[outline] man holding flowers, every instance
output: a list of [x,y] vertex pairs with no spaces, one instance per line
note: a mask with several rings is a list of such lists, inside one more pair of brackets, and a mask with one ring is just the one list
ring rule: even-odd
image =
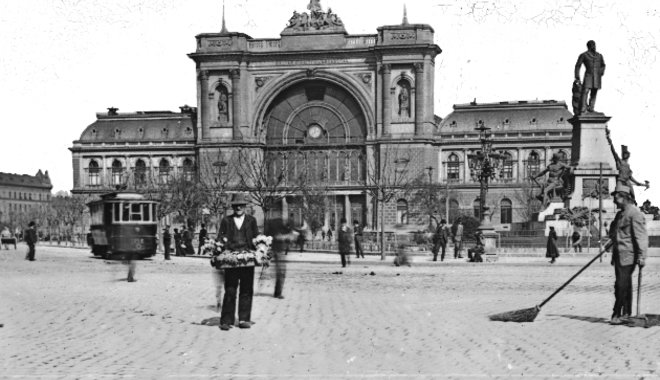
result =
[[[254,278],[254,261],[243,263],[246,265],[225,266],[225,293],[222,305],[220,324],[220,330],[228,330],[235,322],[235,318],[237,291],[240,286],[240,293],[238,297],[239,328],[250,328]],[[233,214],[224,218],[221,222],[217,240],[224,242],[224,249],[237,257],[237,263],[241,263],[239,257],[250,251],[255,251],[256,247],[253,241],[259,234],[256,218],[245,214],[245,209],[248,202],[243,194],[235,194],[231,203]]]

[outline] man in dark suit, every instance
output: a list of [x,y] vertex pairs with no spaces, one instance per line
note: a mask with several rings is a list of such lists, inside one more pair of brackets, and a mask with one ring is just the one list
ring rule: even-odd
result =
[[29,249],[25,259],[31,261],[35,261],[35,244],[38,242],[36,230],[36,225],[34,221],[29,221],[28,228],[25,234],[25,241],[28,245]]
[[170,226],[169,225],[164,228],[162,236],[163,236],[164,254],[164,259],[167,260],[171,260],[170,255],[170,251],[172,236],[169,230]]
[[175,246],[175,255],[178,256],[183,256],[182,250],[181,247],[182,240],[182,236],[178,229],[174,227],[174,234],[173,234]]
[[198,238],[199,238],[198,255],[202,254],[203,247],[207,238],[208,234],[204,224],[202,223]]
[[353,220],[354,230],[353,228],[354,238],[355,248],[356,254],[356,258],[360,258],[360,257],[364,258],[364,255],[362,247],[362,240],[363,232],[362,228],[357,220]]
[[347,263],[350,264],[350,253],[351,243],[353,239],[352,234],[350,227],[348,227],[346,218],[341,218],[340,223],[341,223],[340,227],[338,231],[338,245],[339,251],[341,258],[342,267],[346,267]]
[[446,250],[447,243],[449,239],[449,233],[445,219],[441,219],[441,221],[436,230],[433,237],[434,246],[433,249],[433,261],[437,261],[437,258],[439,250],[442,249],[441,256],[441,261],[444,261]]
[[[223,301],[220,322],[220,330],[228,330],[235,322],[237,291],[240,285],[240,293],[238,297],[239,328],[250,328],[254,278],[254,266],[246,266],[225,268],[225,293]],[[255,218],[244,213],[248,202],[244,195],[236,194],[232,201],[233,214],[222,219],[218,235],[221,240],[226,239],[225,249],[230,252],[234,251],[255,250],[253,240],[259,233],[257,223]]]

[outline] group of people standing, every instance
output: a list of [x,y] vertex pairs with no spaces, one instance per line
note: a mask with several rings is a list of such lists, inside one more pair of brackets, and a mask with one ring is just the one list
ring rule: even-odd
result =
[[[170,233],[170,227],[168,224],[163,230],[162,234],[163,238],[164,252],[165,260],[170,260],[172,237],[174,241],[174,251],[176,256],[180,256],[195,255],[195,250],[193,245],[194,235],[194,227],[182,225],[180,231],[178,228],[174,228],[174,234]],[[197,256],[202,254],[203,247],[208,237],[208,233],[205,226],[202,222],[198,237],[198,245]]]
[[440,260],[444,261],[447,245],[450,240],[454,243],[454,257],[455,259],[464,257],[461,254],[463,247],[463,235],[464,227],[462,222],[459,218],[453,230],[447,224],[446,218],[441,220],[433,236],[433,247],[432,251],[433,255],[433,261],[437,261],[438,254],[440,253]]

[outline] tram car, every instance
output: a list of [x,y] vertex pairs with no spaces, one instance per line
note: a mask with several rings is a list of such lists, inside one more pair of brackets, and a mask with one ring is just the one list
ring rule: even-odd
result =
[[88,203],[91,217],[91,224],[89,240],[93,255],[105,258],[123,258],[128,257],[135,259],[150,257],[156,254],[157,247],[158,209],[159,202],[146,199],[142,194],[127,192],[114,192],[100,196],[101,199]]

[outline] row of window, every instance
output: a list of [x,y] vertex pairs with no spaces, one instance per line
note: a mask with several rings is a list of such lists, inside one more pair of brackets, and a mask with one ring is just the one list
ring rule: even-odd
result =
[[10,199],[25,200],[34,200],[43,201],[50,200],[50,194],[35,193],[23,192],[10,191],[6,191],[5,196]]
[[340,181],[363,181],[366,177],[365,168],[366,168],[364,156],[360,150],[335,152],[319,151],[288,153],[272,153],[268,155],[268,162],[270,162],[270,174],[273,180],[282,176],[290,183],[294,183],[301,178],[305,178],[311,182],[323,182],[330,183]]
[[[510,199],[505,198],[500,201],[500,224],[508,224],[512,223],[512,203]],[[408,224],[408,217],[409,213],[408,208],[408,202],[404,199],[399,199],[397,202],[397,223],[404,224]],[[449,204],[449,216],[450,222],[454,221],[459,214],[460,209],[458,200],[450,199]],[[473,205],[474,217],[480,219],[481,214],[480,199],[478,198],[474,200]]]
[[[91,160],[88,167],[88,186],[101,186],[101,169],[97,160]],[[111,168],[111,185],[120,185],[124,183],[124,176],[126,169],[120,161],[115,159],[112,163]],[[136,185],[144,185],[147,181],[148,168],[144,160],[138,159],[135,163],[133,170]],[[171,177],[173,167],[168,159],[164,158],[159,161],[159,165],[157,169],[159,183],[168,183]],[[184,177],[188,180],[192,180],[194,175],[194,164],[192,160],[187,158],[183,163],[183,171]]]
[[[453,153],[448,157],[447,168],[447,179],[456,181],[460,179],[460,161],[458,155]],[[513,170],[513,161],[512,156],[508,151],[502,154],[500,178],[505,179],[514,179]],[[531,176],[535,175],[541,171],[541,162],[539,153],[535,151],[531,151],[526,161],[528,174]],[[565,151],[561,150],[558,154],[561,162],[568,163],[568,156]]]
[[26,212],[34,208],[36,206],[33,204],[22,204],[10,203],[6,203],[6,207],[2,208],[1,212]]

